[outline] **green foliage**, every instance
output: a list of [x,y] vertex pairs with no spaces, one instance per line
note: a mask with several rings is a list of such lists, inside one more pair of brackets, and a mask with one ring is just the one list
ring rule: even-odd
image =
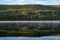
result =
[[56,34],[60,34],[60,23],[55,23],[57,24],[53,23],[55,24],[51,23],[0,23],[0,36],[27,36],[31,37],[29,36],[33,37],[46,36]]

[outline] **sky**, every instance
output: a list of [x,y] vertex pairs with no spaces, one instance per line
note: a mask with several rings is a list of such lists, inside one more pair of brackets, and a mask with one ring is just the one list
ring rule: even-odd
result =
[[7,4],[5,5],[16,4],[20,5],[27,4],[38,4],[49,5],[60,5],[60,0],[0,0],[0,4]]

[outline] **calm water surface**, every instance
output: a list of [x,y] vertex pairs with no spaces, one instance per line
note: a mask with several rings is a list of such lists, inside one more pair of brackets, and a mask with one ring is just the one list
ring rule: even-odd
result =
[[0,37],[0,40],[60,40],[60,36],[45,36],[43,37]]

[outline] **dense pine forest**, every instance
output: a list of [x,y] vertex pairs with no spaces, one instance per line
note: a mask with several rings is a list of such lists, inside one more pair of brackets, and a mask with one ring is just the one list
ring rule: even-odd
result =
[[36,37],[45,36],[49,36],[58,35],[59,34],[60,36],[60,23],[0,23],[0,36],[3,36],[1,37],[6,36],[23,36],[27,37],[25,36],[32,37]]
[[34,5],[0,5],[0,20],[21,20],[19,21],[24,20],[38,20],[36,21],[41,20],[60,20],[60,6],[58,5],[36,5],[32,4]]

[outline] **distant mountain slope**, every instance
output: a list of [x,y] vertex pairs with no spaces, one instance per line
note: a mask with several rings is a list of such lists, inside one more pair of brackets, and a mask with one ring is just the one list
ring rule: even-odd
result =
[[46,5],[0,5],[0,10],[9,9],[9,8],[12,9],[32,9],[43,10],[56,10],[60,9],[58,6],[58,8],[54,6],[54,7]]
[[56,7],[60,7],[60,5],[51,5],[49,6]]
[[60,7],[58,7],[47,5],[0,5],[0,20],[60,20]]

